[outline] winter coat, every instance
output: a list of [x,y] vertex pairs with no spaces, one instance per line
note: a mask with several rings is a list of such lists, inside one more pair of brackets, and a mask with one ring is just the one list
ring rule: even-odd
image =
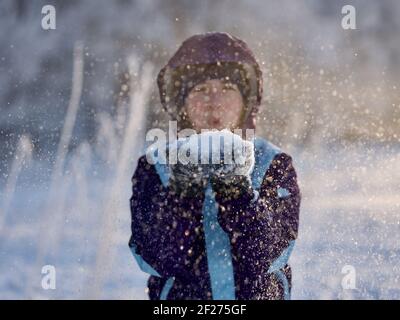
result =
[[[248,193],[238,199],[225,199],[217,196],[209,184],[196,198],[182,198],[170,190],[169,182],[170,178],[169,167],[161,163],[150,164],[145,155],[140,157],[132,181],[132,196],[130,200],[132,219],[132,234],[129,245],[141,269],[151,275],[148,280],[149,298],[153,300],[162,299],[236,299],[240,300],[255,299],[289,299],[291,289],[291,269],[287,263],[297,237],[301,196],[294,167],[290,156],[268,141],[257,136],[254,140],[255,165],[251,175],[251,186],[255,192],[252,198]],[[213,32],[194,36],[186,40],[157,76],[162,105],[172,118],[177,114],[176,106],[178,97],[174,91],[174,83],[171,79],[175,69],[190,65],[226,62],[240,63],[248,72],[250,89],[249,110],[242,128],[255,129],[255,117],[262,97],[262,74],[254,55],[243,41],[226,33]]]
[[216,202],[215,195],[210,186],[196,198],[183,200],[169,190],[169,177],[168,166],[164,164],[149,164],[145,155],[139,159],[137,168],[132,178],[133,192],[130,201],[132,217],[132,234],[129,245],[141,269],[151,275],[148,280],[149,296],[151,300],[164,299],[236,299],[240,300],[257,299],[289,299],[291,287],[291,270],[287,262],[297,237],[301,194],[298,187],[296,173],[290,156],[271,143],[258,137],[254,139],[255,166],[251,176],[252,186],[257,193],[257,198],[241,198],[233,200]]

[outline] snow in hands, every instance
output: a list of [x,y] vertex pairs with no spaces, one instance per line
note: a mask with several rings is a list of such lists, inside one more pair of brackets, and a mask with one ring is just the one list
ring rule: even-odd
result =
[[252,172],[254,165],[254,146],[252,142],[254,134],[249,135],[247,130],[245,139],[241,139],[241,132],[234,131],[233,133],[227,129],[222,130],[207,130],[200,133],[195,133],[176,139],[166,139],[166,135],[161,133],[147,135],[147,138],[151,137],[156,141],[147,148],[146,152],[147,160],[153,164],[158,163],[163,164],[176,165],[177,163],[185,165],[196,165],[201,164],[208,171],[204,174],[227,174],[248,175]]

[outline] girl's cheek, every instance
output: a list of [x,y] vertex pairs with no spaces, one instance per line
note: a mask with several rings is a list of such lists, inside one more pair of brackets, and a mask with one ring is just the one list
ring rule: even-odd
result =
[[235,125],[239,122],[240,114],[240,109],[239,111],[231,109],[229,112],[226,112],[227,116],[226,115],[227,123],[228,121],[230,126]]
[[203,111],[199,109],[195,109],[194,111],[190,113],[189,117],[196,129],[205,129],[207,126],[207,116],[206,112],[201,112]]

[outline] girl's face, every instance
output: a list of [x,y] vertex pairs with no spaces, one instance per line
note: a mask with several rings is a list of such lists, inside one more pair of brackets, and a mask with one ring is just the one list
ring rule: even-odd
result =
[[192,123],[194,129],[199,132],[202,129],[219,129],[217,130],[228,129],[232,130],[238,127],[244,106],[243,98],[236,84],[234,84],[216,79],[211,79],[201,83],[192,88],[185,100],[185,110],[190,122]]

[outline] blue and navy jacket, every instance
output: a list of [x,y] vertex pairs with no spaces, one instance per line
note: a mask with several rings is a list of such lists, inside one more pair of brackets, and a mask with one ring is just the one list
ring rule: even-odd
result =
[[168,166],[158,163],[150,165],[145,156],[139,158],[137,167],[132,178],[132,196],[130,200],[132,219],[132,233],[129,243],[132,252],[141,270],[149,274],[148,285],[148,295],[151,300],[175,300],[180,299],[227,300],[289,299],[291,290],[291,270],[288,261],[298,233],[299,213],[301,196],[291,156],[263,138],[254,138],[255,164],[251,177],[254,196],[228,200],[217,199],[209,183],[204,193],[184,201],[177,195],[169,190],[169,177]]

